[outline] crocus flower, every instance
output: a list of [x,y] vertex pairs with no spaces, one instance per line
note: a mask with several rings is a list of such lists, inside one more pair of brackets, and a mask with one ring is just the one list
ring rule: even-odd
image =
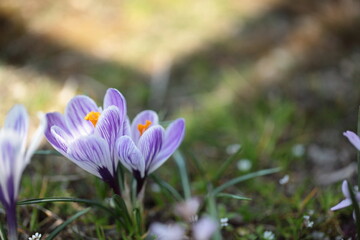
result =
[[[345,198],[344,200],[343,200],[339,203],[330,209],[333,211],[341,209],[349,206],[352,205],[352,202],[350,194],[348,187],[348,183],[345,179],[342,184],[342,191]],[[355,197],[358,203],[359,201],[360,203],[360,194],[359,192],[355,192]]]
[[343,133],[344,136],[348,138],[348,140],[352,143],[355,148],[360,151],[360,139],[358,135],[351,131],[347,131]]
[[116,140],[126,132],[130,132],[126,128],[125,122],[126,110],[126,102],[124,97],[118,90],[110,88],[106,93],[104,99],[103,109],[96,104],[91,98],[81,95],[72,98],[66,107],[64,115],[56,112],[46,114],[48,123],[45,133],[46,138],[54,148],[81,168],[100,178],[111,186],[116,194],[120,194],[120,192],[116,178],[116,172],[118,164],[118,157],[115,151],[115,146]]
[[32,155],[39,145],[43,135],[46,126],[45,117],[43,117],[40,125],[34,135],[28,148],[26,150],[27,137],[29,125],[29,118],[25,108],[21,105],[15,105],[9,112],[6,117],[4,125],[0,132],[0,201],[4,207],[7,215],[8,231],[8,240],[16,240],[17,238],[16,203],[18,195],[19,186],[22,174],[25,168],[30,161]]
[[196,240],[209,240],[218,228],[218,223],[213,219],[209,217],[205,216],[198,221],[199,222],[194,223],[192,228],[193,232],[193,238]]
[[129,170],[132,172],[137,181],[137,194],[141,191],[142,187],[147,176],[161,166],[175,151],[179,146],[183,139],[185,131],[185,123],[184,119],[180,118],[174,121],[168,126],[166,130],[158,124],[158,115],[153,111],[147,110],[140,113],[136,116],[131,124],[127,121],[128,128],[130,128],[130,136],[126,135],[120,137],[117,143],[117,147],[118,155],[122,164]]
[[182,226],[178,224],[170,224],[152,223],[149,229],[149,237],[151,237],[147,239],[162,240],[183,240],[185,236],[185,228]]
[[194,197],[189,199],[188,199],[175,205],[175,214],[181,217],[186,221],[193,222],[191,221],[197,220],[197,213],[200,207],[201,203],[199,198]]

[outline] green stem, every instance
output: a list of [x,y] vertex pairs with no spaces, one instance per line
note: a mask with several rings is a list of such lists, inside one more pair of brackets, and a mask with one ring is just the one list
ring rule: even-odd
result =
[[52,232],[49,235],[46,239],[47,240],[51,240],[55,238],[63,229],[75,220],[81,216],[85,214],[90,211],[91,208],[87,208],[77,213],[68,219],[60,225]]
[[184,193],[184,198],[186,199],[190,199],[191,197],[191,191],[190,187],[189,178],[187,172],[185,160],[181,153],[178,151],[176,151],[173,155],[175,161],[179,169],[181,181]]
[[[360,189],[360,151],[357,151],[357,155],[358,171],[358,186]],[[357,129],[357,133],[359,137],[360,135],[360,107],[359,105],[358,116]]]
[[348,182],[348,188],[350,195],[351,199],[355,214],[355,218],[357,234],[357,239],[359,239],[360,235],[360,212],[359,207],[355,194],[354,194],[352,185]]
[[[208,183],[207,188],[208,193],[207,204],[208,211],[213,219],[215,220],[219,219],[215,195],[212,194],[213,190],[213,187],[211,183]],[[222,238],[219,227],[214,234],[212,239],[215,240],[222,240]]]
[[238,156],[241,152],[242,151],[242,147],[240,146],[238,150],[233,154],[226,159],[212,179],[213,182],[217,181],[219,179],[223,176],[225,171],[233,162]]

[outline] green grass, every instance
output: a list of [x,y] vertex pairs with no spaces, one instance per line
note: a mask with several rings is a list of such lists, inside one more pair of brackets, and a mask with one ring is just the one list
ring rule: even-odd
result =
[[[220,218],[229,218],[229,225],[220,231],[224,238],[235,239],[262,239],[264,231],[271,230],[278,239],[310,239],[313,231],[323,232],[331,237],[339,236],[339,232],[329,229],[337,229],[339,225],[338,213],[334,214],[329,211],[330,207],[342,199],[339,186],[323,188],[316,187],[309,176],[297,176],[298,170],[306,167],[304,157],[294,157],[292,153],[293,144],[309,142],[309,133],[303,131],[304,121],[294,121],[298,116],[295,103],[283,98],[264,99],[259,98],[244,101],[240,103],[233,101],[224,105],[218,104],[212,107],[208,105],[196,114],[182,112],[187,120],[187,135],[182,148],[185,154],[186,169],[171,160],[163,167],[157,171],[156,175],[170,184],[183,196],[200,196],[204,199],[208,192],[208,185],[215,175],[217,180],[211,184],[213,189],[233,178],[245,175],[236,166],[237,160],[245,158],[252,162],[251,172],[272,167],[282,167],[281,172],[271,175],[245,181],[228,188],[223,192],[252,198],[251,202],[229,198],[214,198],[210,208],[202,208],[203,211],[215,214]],[[65,179],[56,181],[52,181],[52,175],[75,175],[83,170],[67,173],[56,170],[67,160],[60,157],[42,157],[37,155],[24,175],[20,199],[36,198],[57,196],[66,197],[77,197],[101,201],[111,196],[109,188],[95,177],[83,174],[84,178],[69,181]],[[50,226],[58,217],[65,220],[87,206],[76,203],[45,203],[38,208],[33,206],[20,207],[20,215],[26,220],[21,226],[28,234],[39,231],[44,233],[48,232]],[[155,183],[150,179],[145,196],[145,213],[151,215],[145,215],[145,226],[154,221],[166,222],[174,218],[173,213],[164,210],[175,204],[174,198],[164,189],[159,192],[152,190]],[[109,231],[115,227],[114,221],[96,211],[92,210],[69,226],[81,227],[83,234],[101,239],[106,235],[110,238]],[[225,150],[231,143],[241,143],[242,150],[221,175],[217,174],[219,167],[226,162],[228,155]],[[309,215],[314,223],[313,228],[307,228],[304,224],[303,215]],[[82,237],[68,227],[60,236]],[[288,173],[291,181],[284,185],[279,185],[278,180]],[[49,211],[53,216],[45,215],[45,210]],[[185,180],[188,173],[189,180]],[[178,172],[178,167],[183,170]]]
[[[261,53],[257,51],[258,47],[250,44],[239,35],[243,24],[251,26],[251,20],[264,21],[260,16],[248,16],[237,1],[200,1],[191,5],[192,1],[150,1],[139,0],[135,1],[124,1],[119,19],[119,25],[110,32],[118,32],[121,37],[114,42],[121,42],[121,46],[111,45],[111,57],[98,58],[99,54],[93,49],[89,49],[88,62],[81,63],[75,72],[89,76],[99,83],[82,81],[77,92],[95,97],[101,106],[103,90],[109,87],[118,88],[127,98],[131,118],[140,110],[147,108],[149,104],[151,73],[157,60],[173,62],[167,94],[161,114],[168,120],[183,116],[186,120],[186,136],[181,148],[184,158],[171,159],[149,179],[145,196],[145,230],[152,222],[159,221],[164,223],[179,220],[171,210],[178,200],[198,195],[203,201],[201,212],[222,218],[229,218],[228,226],[220,229],[224,239],[263,239],[264,231],[272,231],[278,239],[314,239],[312,234],[322,232],[331,239],[341,235],[343,225],[352,223],[351,209],[333,213],[328,210],[343,198],[339,184],[325,187],[317,186],[311,175],[312,165],[307,155],[294,156],[293,147],[299,143],[306,148],[316,140],[320,130],[329,129],[341,133],[349,122],[356,118],[355,106],[348,106],[357,103],[341,99],[317,101],[325,91],[317,81],[322,75],[301,66],[274,82],[256,83],[255,78],[259,58],[268,56],[267,52],[281,47],[287,50],[288,45],[275,45]],[[52,197],[73,197],[101,201],[108,205],[111,191],[102,181],[84,172],[62,157],[36,155],[23,176],[19,200]],[[52,76],[40,71],[12,67],[1,61],[0,70],[0,84],[4,86],[3,94],[0,98],[6,106],[23,101],[33,116],[38,110],[63,108],[63,103],[57,103],[57,95],[66,76],[58,69],[50,67],[59,63],[51,58],[39,60],[40,66],[49,66],[56,74]],[[78,203],[43,203],[38,205],[19,206],[19,223],[24,237],[36,232],[48,234],[61,223],[88,206]],[[77,219],[61,232],[59,239],[82,239],[87,236],[103,239],[117,239],[119,227],[114,218],[104,214],[98,209],[91,209],[88,213]],[[46,31],[47,25],[54,26],[56,22],[64,18],[58,7],[44,6],[38,19],[30,15],[29,27]],[[252,179],[229,186],[220,197],[208,193],[232,179],[254,172],[277,167],[281,168],[280,172]],[[302,92],[307,97],[312,97],[313,105],[308,111],[302,101],[292,95],[290,85],[297,84],[292,78],[310,82],[309,92]],[[241,144],[241,152],[232,160],[226,148],[234,144]],[[237,164],[240,159],[248,159],[252,165],[246,172],[238,169]],[[80,47],[84,37],[63,51],[86,51]],[[314,224],[311,228],[305,227],[303,215],[309,215]],[[240,49],[248,44],[255,56],[249,56]],[[279,181],[285,174],[290,176],[290,182],[280,186]],[[20,97],[11,95],[13,87],[21,87],[17,94],[24,92]],[[344,64],[340,58],[338,66],[329,65],[325,70],[340,67]],[[90,42],[96,45],[96,36],[88,36]],[[233,196],[245,196],[252,200],[240,200]],[[335,141],[339,148],[343,147],[341,139]],[[99,8],[93,7],[93,15],[102,14],[94,10]],[[85,18],[78,21],[85,24],[89,19]],[[56,82],[58,70],[61,82]],[[0,213],[0,220],[4,220],[4,215]],[[67,10],[66,2],[61,7]],[[259,39],[265,36],[254,34]],[[271,21],[271,15],[264,19]],[[108,38],[99,34],[103,40]],[[80,60],[74,56],[75,62]]]

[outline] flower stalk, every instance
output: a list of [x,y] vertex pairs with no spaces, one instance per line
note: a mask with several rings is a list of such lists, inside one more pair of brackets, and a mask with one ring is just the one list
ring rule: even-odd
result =
[[[358,180],[357,178],[358,182],[358,187],[360,187],[360,151],[357,151],[357,156],[358,172]],[[360,107],[359,105],[358,115],[357,130],[357,134],[359,137],[360,133]]]
[[8,240],[16,240],[18,239],[17,232],[17,224],[16,209],[16,205],[15,203],[11,203],[6,209],[7,217],[8,235]]
[[8,229],[8,240],[17,240],[17,229],[16,206],[21,178],[23,172],[26,166],[28,165],[33,154],[39,145],[42,138],[46,123],[45,118],[43,117],[40,125],[34,135],[28,148],[26,148],[27,137],[29,128],[29,117],[24,106],[20,105],[15,105],[9,112],[6,117],[4,125],[0,130],[0,201],[5,209]]

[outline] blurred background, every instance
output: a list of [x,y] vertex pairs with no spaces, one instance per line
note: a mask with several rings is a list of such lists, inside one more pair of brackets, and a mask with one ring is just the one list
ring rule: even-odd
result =
[[[315,224],[315,230],[332,236],[345,232],[337,218],[326,210],[341,198],[339,184],[335,189],[327,186],[354,176],[356,151],[341,134],[347,129],[356,131],[360,92],[360,3],[355,0],[301,0],[297,1],[277,0],[174,0],[170,1],[160,0],[65,0],[61,1],[41,0],[0,0],[0,49],[1,119],[14,103],[24,103],[33,117],[39,111],[64,111],[67,102],[76,94],[87,94],[101,105],[103,96],[108,87],[118,88],[127,99],[130,119],[143,109],[153,109],[159,112],[163,120],[171,120],[182,115],[187,121],[186,137],[182,147],[188,161],[190,176],[194,182],[194,192],[201,192],[196,185],[200,178],[199,171],[213,172],[240,144],[243,149],[240,157],[222,180],[248,172],[270,167],[282,167],[283,171],[269,181],[240,186],[232,191],[240,191],[251,197],[260,198],[251,203],[234,203],[231,211],[223,207],[224,215],[231,215],[238,236],[256,232],[258,222],[264,223],[267,229],[274,218],[281,220],[269,228],[282,233],[283,237],[294,235],[286,226],[295,224],[288,219],[301,217],[307,204],[320,210],[323,224]],[[175,165],[170,161],[158,172],[176,186],[178,182],[169,170]],[[285,175],[289,176],[286,187],[277,182]],[[326,232],[328,222],[337,229]],[[273,199],[273,191],[279,191],[279,199]],[[33,128],[38,120],[34,117]],[[264,184],[269,184],[267,189],[263,189]]]

